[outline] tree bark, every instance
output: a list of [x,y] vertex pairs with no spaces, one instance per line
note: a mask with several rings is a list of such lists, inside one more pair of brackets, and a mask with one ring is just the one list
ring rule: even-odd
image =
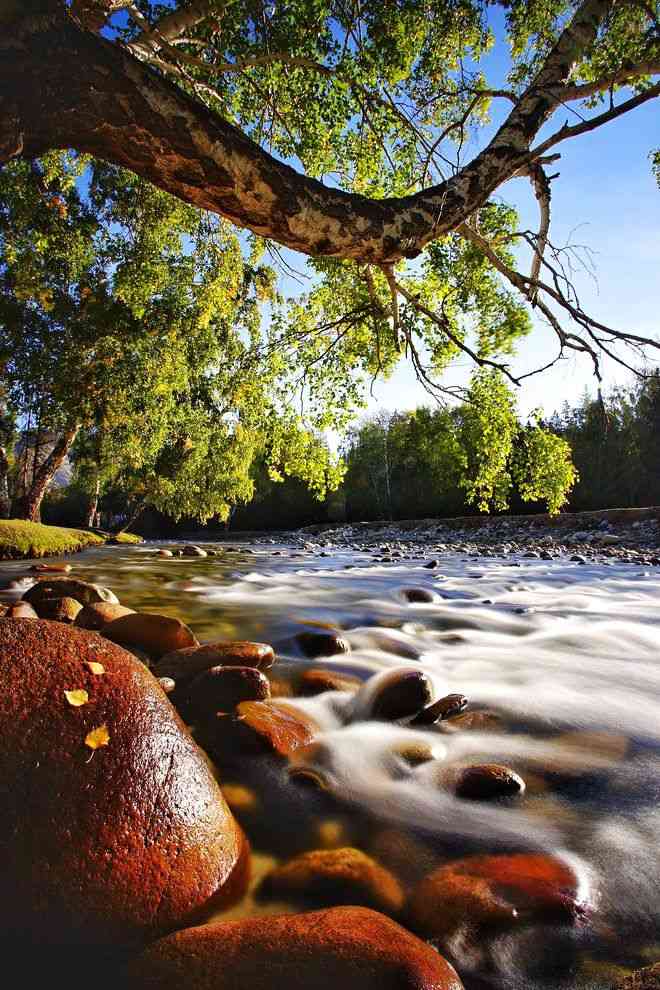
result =
[[557,107],[575,62],[591,44],[613,0],[585,0],[557,40],[545,63],[488,146],[474,160],[445,182],[408,197],[373,200],[323,185],[272,157],[241,132],[119,46],[82,29],[56,0],[31,0],[56,9],[15,19],[0,36],[0,162],[19,154],[33,158],[50,149],[70,147],[127,168],[193,205],[221,214],[234,223],[308,255],[350,258],[386,266],[404,257],[416,257],[428,242],[453,230],[488,200],[492,192],[527,162],[532,140]]
[[88,528],[92,528],[97,524],[98,510],[98,506],[100,495],[100,477],[97,469],[96,476],[94,493],[90,496],[90,500],[87,514],[86,525]]
[[73,444],[79,430],[79,425],[77,424],[66,429],[36,472],[31,485],[24,495],[17,499],[13,512],[15,518],[24,519],[40,523],[40,509],[42,501],[55,475]]
[[8,518],[10,514],[11,504],[9,493],[8,477],[9,473],[9,459],[5,447],[0,446],[0,518]]
[[135,523],[146,507],[146,503],[143,501],[137,503],[127,521],[121,528],[116,531],[117,535],[128,531],[131,526]]

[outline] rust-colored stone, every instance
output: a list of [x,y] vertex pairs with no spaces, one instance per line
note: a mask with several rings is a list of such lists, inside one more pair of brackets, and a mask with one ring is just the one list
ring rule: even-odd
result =
[[270,668],[275,660],[273,648],[267,644],[244,641],[223,641],[207,644],[175,649],[160,658],[154,669],[155,676],[169,676],[179,683],[189,680],[206,670],[216,666],[242,666],[255,667],[261,670]]
[[273,990],[282,986],[288,990],[327,990],[328,986],[349,990],[462,990],[462,984],[452,967],[434,950],[387,917],[369,909],[357,907],[341,907],[305,914],[250,918],[245,920],[208,925],[178,932],[156,943],[129,966],[126,990],[211,990]]
[[196,724],[203,720],[214,717],[217,712],[232,713],[243,701],[260,701],[270,697],[270,685],[266,676],[254,667],[218,666],[203,672],[196,677],[182,693],[180,701],[174,700],[183,718],[192,724]]
[[264,878],[259,889],[260,896],[277,900],[313,902],[316,907],[346,904],[369,907],[387,914],[398,914],[403,906],[404,896],[400,883],[390,872],[365,853],[353,847],[344,847],[333,849],[319,849],[306,852],[275,868]]
[[315,723],[306,715],[285,701],[269,701],[243,702],[237,706],[236,716],[219,715],[201,727],[200,736],[203,745],[221,762],[245,755],[257,755],[266,753],[281,757],[287,757],[297,749],[311,742],[317,729]]
[[67,563],[41,563],[30,566],[30,571],[38,573],[49,573],[47,572],[67,574],[70,573],[72,569],[72,565]]
[[9,606],[6,613],[6,618],[18,618],[37,619],[38,617],[37,613],[30,603],[22,601],[20,601]]
[[[211,901],[220,903],[236,869],[244,873],[244,840],[226,805],[209,766],[150,673],[128,653],[96,634],[51,622],[6,619],[0,625],[0,790],[3,812],[0,822],[0,919],[5,937],[64,945],[117,947],[140,944],[185,923]],[[104,747],[93,751],[84,743],[89,732],[105,725],[110,738]],[[83,688],[90,698],[86,704],[73,708],[63,692]],[[89,663],[101,664],[105,673],[94,673]]]
[[107,602],[97,602],[84,607],[78,615],[77,614],[75,625],[80,628],[97,631],[101,629],[110,622],[125,615],[131,614],[135,611],[120,604],[115,604]]
[[[133,645],[143,649],[149,654],[158,657],[173,650],[198,645],[196,638],[188,626],[179,619],[156,613],[133,612],[111,621],[101,629],[102,635],[113,642],[128,646]],[[154,671],[156,676],[175,676],[159,671]]]
[[303,696],[314,696],[329,691],[345,691],[356,692],[362,685],[362,681],[356,677],[327,669],[317,668],[305,671],[301,676],[297,685],[297,693]]
[[460,929],[514,925],[546,920],[572,921],[586,910],[586,893],[582,891],[575,872],[567,863],[551,855],[532,853],[495,856],[476,856],[453,862],[439,868],[422,880],[411,897],[409,912],[411,928],[431,938],[449,938]]

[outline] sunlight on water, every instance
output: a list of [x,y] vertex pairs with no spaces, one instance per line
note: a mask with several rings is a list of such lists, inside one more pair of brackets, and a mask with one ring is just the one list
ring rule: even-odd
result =
[[[235,553],[208,560],[155,560],[148,547],[94,551],[75,561],[75,574],[110,585],[126,606],[178,615],[204,640],[228,637],[269,641],[278,647],[282,669],[305,662],[293,646],[293,633],[310,623],[325,623],[341,630],[352,652],[316,661],[312,664],[365,677],[392,668],[424,669],[431,677],[437,698],[454,692],[468,696],[471,710],[487,710],[497,717],[488,731],[442,732],[380,722],[352,721],[365,698],[339,692],[290,702],[311,714],[321,728],[319,745],[308,759],[342,800],[385,821],[450,844],[455,856],[475,851],[548,849],[569,858],[599,904],[599,923],[610,939],[638,936],[657,941],[660,936],[660,811],[657,806],[660,792],[660,572],[617,563],[580,566],[559,560],[497,559],[467,560],[458,555],[443,555],[437,572],[423,569],[423,561],[377,566],[365,554],[337,551],[322,559],[281,554],[255,543],[252,554]],[[442,785],[453,766],[480,762],[502,763],[514,768],[529,784],[523,799],[509,805],[460,800]],[[498,939],[495,967],[516,983],[529,930]],[[434,758],[415,767],[396,755],[409,743],[426,742]],[[409,604],[401,590],[413,587],[433,591],[431,603]],[[607,986],[573,974],[571,986]],[[4,567],[9,577],[25,571],[19,564]]]

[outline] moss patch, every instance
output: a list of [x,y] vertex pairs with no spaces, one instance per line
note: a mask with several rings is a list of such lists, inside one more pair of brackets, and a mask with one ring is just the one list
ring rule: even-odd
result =
[[47,525],[21,520],[0,520],[0,559],[15,559],[36,558],[77,552],[87,547],[102,545],[112,538],[121,543],[141,543],[142,539],[131,534],[121,534],[119,538],[109,534],[100,534],[94,532]]

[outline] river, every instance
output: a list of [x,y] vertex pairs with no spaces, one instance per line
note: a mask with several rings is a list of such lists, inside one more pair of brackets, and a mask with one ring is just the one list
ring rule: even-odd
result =
[[[442,553],[434,570],[423,567],[429,556],[376,563],[372,553],[330,547],[313,553],[292,545],[255,542],[224,549],[220,557],[162,559],[153,557],[153,545],[92,549],[71,559],[75,576],[111,587],[124,606],[178,616],[189,624],[200,640],[251,639],[276,645],[282,675],[306,662],[292,645],[294,632],[324,624],[340,629],[352,652],[312,663],[365,677],[389,667],[422,667],[432,676],[438,697],[451,693],[466,694],[472,710],[487,710],[496,716],[487,731],[440,733],[378,722],[345,722],[350,697],[328,695],[296,701],[322,724],[328,786],[357,818],[390,833],[408,835],[440,860],[475,853],[548,849],[572,863],[596,907],[594,924],[576,936],[537,927],[496,935],[486,949],[465,953],[465,985],[605,990],[625,967],[646,964],[660,957],[660,661],[660,568],[617,563],[530,559],[522,555],[480,557]],[[512,766],[528,783],[524,797],[508,804],[461,800],[437,784],[437,763],[496,762]],[[408,740],[430,742],[435,759],[414,766],[392,757]],[[433,601],[410,604],[401,591],[411,587],[431,590]],[[9,580],[27,572],[23,562],[2,564],[2,576]],[[546,966],[555,938],[566,966]]]

